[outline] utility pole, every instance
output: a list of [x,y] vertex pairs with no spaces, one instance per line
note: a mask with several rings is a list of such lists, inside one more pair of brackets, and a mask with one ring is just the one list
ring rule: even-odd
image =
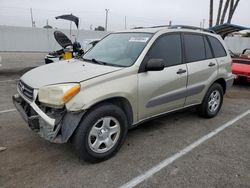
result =
[[109,9],[105,9],[106,13],[106,17],[105,26],[105,31],[107,31],[108,17],[108,15]]
[[125,31],[127,28],[127,20],[125,15]]
[[32,8],[30,8],[31,19],[32,27],[32,28],[35,27],[35,23],[33,19],[33,15]]

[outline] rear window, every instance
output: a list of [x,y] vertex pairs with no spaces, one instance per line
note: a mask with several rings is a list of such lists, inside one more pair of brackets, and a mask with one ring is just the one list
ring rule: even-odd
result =
[[208,37],[208,38],[212,47],[214,54],[216,58],[220,57],[224,57],[227,56],[226,52],[223,46],[219,40],[213,37],[209,36]]
[[206,52],[204,43],[203,36],[199,35],[189,34],[184,34],[185,49],[186,55],[186,62],[193,62],[202,60],[206,59]]

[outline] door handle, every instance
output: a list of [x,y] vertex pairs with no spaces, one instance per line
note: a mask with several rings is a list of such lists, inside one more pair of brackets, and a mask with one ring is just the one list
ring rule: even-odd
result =
[[179,69],[177,72],[177,74],[182,74],[187,72],[187,71],[183,69]]
[[212,62],[210,62],[208,66],[211,67],[215,66],[216,64]]

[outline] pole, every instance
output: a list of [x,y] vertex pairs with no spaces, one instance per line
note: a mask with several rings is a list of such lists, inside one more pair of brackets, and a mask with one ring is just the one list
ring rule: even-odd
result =
[[72,25],[72,21],[70,21],[70,40],[71,38],[71,33]]
[[125,31],[127,28],[127,20],[125,15]]
[[32,8],[30,8],[31,20],[32,26],[31,24],[32,28],[34,27],[34,23],[33,16]]
[[105,9],[106,13],[106,17],[105,26],[105,31],[107,31],[108,17],[108,15],[109,9]]

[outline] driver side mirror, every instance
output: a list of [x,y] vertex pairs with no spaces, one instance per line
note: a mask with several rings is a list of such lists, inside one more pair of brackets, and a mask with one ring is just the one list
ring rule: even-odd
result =
[[160,71],[164,69],[165,68],[164,61],[163,59],[150,59],[147,63],[145,69],[147,71]]

